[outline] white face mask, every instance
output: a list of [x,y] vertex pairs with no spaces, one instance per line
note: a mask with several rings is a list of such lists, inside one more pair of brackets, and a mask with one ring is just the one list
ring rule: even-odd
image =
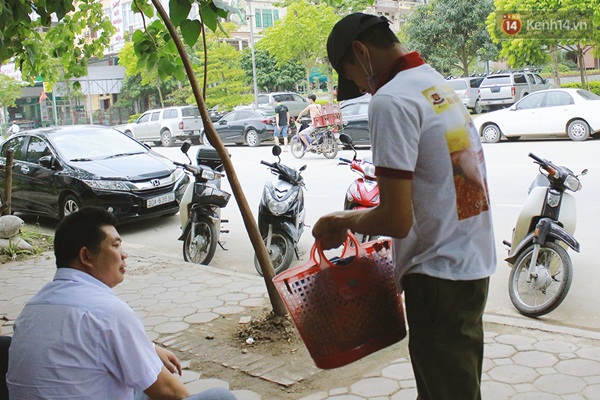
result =
[[367,79],[367,83],[369,86],[370,93],[374,93],[378,90],[379,86],[379,81],[375,74],[374,74],[370,59],[369,53],[367,53],[367,56],[370,72],[368,71],[358,55],[355,50],[355,55],[364,71],[366,75]]

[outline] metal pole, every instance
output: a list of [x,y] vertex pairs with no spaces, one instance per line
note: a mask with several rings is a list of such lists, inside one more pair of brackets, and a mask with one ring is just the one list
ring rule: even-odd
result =
[[92,107],[91,98],[91,91],[89,75],[89,70],[88,68],[87,81],[87,95],[89,111],[90,124],[92,125],[93,123]]
[[52,101],[53,107],[54,125],[57,126],[58,126],[58,118],[56,100],[56,84],[52,91]]
[[258,91],[256,73],[256,66],[254,46],[253,27],[254,24],[253,19],[254,15],[252,11],[251,0],[248,0],[249,14],[248,19],[250,27],[250,45],[251,49],[252,69],[253,75],[254,97],[254,107],[257,108],[258,106]]

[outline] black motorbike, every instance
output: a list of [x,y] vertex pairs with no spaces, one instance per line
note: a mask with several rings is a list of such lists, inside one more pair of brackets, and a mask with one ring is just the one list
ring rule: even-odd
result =
[[[194,176],[194,182],[188,185],[180,204],[180,212],[182,233],[178,240],[183,240],[183,256],[185,261],[200,264],[208,265],[214,256],[217,244],[219,244],[219,234],[228,232],[221,230],[221,222],[228,222],[221,219],[220,209],[227,205],[231,194],[220,189],[222,173],[206,165],[191,165],[191,159],[189,164],[174,162],[176,166],[180,167]],[[191,145],[185,141],[180,150],[189,158],[187,152]]]
[[[261,164],[266,165],[273,174],[277,175],[277,179],[265,183],[259,207],[258,226],[272,262],[276,274],[285,270],[290,266],[294,252],[299,260],[300,256],[297,246],[304,229],[305,210],[303,192],[304,184],[301,172],[306,169],[306,164],[297,170],[281,163],[280,154],[282,149],[278,146],[274,146],[272,151],[274,156],[278,156],[278,162],[270,163],[261,160]],[[262,276],[262,270],[255,254],[254,261],[256,270]]]

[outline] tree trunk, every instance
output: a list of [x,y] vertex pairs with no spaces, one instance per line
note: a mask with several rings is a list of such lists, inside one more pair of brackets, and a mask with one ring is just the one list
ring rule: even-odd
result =
[[[216,150],[222,160],[225,171],[240,211],[251,242],[262,269],[263,275],[274,314],[280,317],[288,313],[272,281],[275,274],[270,258],[261,236],[257,225],[240,184],[228,153],[215,130],[213,125],[193,70],[183,44],[180,39],[175,28],[159,0],[151,0],[170,33],[175,43],[186,71],[195,98],[198,106],[208,139]],[[252,263],[250,254],[247,262]]]
[[553,44],[551,47],[551,51],[550,52],[552,59],[552,75],[555,87],[558,88],[561,86],[559,72],[559,66],[558,62],[559,62],[558,48],[557,44]]
[[580,44],[577,44],[577,52],[576,50],[577,58],[578,66],[579,66],[581,85],[582,89],[589,90],[588,84],[587,81],[587,76],[585,68],[585,64],[583,56],[584,56],[583,49]]

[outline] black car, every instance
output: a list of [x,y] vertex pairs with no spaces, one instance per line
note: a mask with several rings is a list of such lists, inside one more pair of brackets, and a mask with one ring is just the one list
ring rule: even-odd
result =
[[[274,111],[255,109],[243,109],[230,112],[213,124],[222,142],[227,143],[234,143],[240,145],[246,143],[252,147],[260,146],[261,141],[272,140],[273,138],[275,123],[275,116]],[[203,130],[201,134],[203,143],[210,146],[210,144]]]
[[[0,164],[5,165],[8,150],[13,149],[14,164],[12,178],[12,211],[21,213],[47,216],[60,219],[84,206],[99,206],[112,212],[120,222],[146,217],[174,214],[179,211],[179,203],[189,181],[188,177],[181,169],[177,169],[169,159],[152,151],[146,146],[132,138],[114,129],[101,126],[84,126],[83,125],[34,129],[11,136],[0,145]],[[5,173],[0,173],[0,184],[4,188]]]
[[352,138],[354,146],[371,146],[368,119],[368,111],[370,96],[368,97],[362,97],[342,102],[340,110],[342,114],[343,129],[339,131],[348,135]]

